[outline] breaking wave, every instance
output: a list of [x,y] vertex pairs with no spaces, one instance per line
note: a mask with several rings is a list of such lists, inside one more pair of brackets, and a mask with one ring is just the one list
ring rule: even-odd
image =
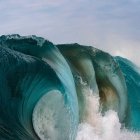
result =
[[49,41],[40,37],[32,36],[8,35],[4,35],[0,37],[0,113],[0,139],[5,140],[76,140],[140,140],[139,130],[140,132],[140,98],[139,94],[140,84],[139,85],[140,77],[139,68],[126,59],[119,57],[113,57],[107,53],[90,46],[84,46],[77,44],[65,44],[55,45]]

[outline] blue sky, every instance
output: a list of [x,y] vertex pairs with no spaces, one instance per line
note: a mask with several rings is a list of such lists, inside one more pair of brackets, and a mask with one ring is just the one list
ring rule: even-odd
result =
[[110,53],[113,55],[120,55],[128,58],[140,66],[140,4],[140,0],[0,0],[0,35],[4,34],[8,34],[17,33],[23,35],[31,35],[33,34],[44,37],[49,40],[56,44],[61,43],[72,43],[76,42],[81,44],[94,46]]

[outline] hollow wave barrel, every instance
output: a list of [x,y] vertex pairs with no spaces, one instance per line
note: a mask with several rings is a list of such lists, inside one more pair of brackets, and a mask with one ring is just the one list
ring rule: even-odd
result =
[[23,140],[28,139],[41,139],[62,140],[69,139],[73,140],[75,137],[78,124],[78,105],[74,82],[70,69],[68,65],[63,57],[57,48],[50,42],[41,38],[34,36],[26,37],[22,37],[18,35],[14,35],[10,36],[0,36],[0,78],[1,76],[0,85],[0,113],[1,111],[0,120],[0,137],[4,139]]

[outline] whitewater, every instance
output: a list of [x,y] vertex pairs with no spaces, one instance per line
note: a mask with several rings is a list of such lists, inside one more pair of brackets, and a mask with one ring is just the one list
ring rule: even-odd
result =
[[70,44],[59,44],[57,45],[41,37],[33,36],[21,36],[17,34],[13,35],[4,35],[0,36],[0,140],[140,140],[140,93],[140,69],[130,61],[119,56],[113,56],[108,53],[91,46],[80,45],[76,43]]
[[140,140],[140,133],[134,131],[130,131],[123,127],[119,121],[119,119],[117,114],[118,113],[112,110],[107,111],[104,116],[100,113],[99,97],[93,95],[92,91],[90,89],[86,89],[85,91],[87,95],[86,97],[87,103],[87,112],[86,112],[88,115],[86,119],[78,126],[78,131],[77,135],[76,140]]

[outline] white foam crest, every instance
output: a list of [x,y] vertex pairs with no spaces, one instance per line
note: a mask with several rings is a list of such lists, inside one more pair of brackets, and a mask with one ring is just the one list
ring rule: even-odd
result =
[[131,132],[125,129],[121,129],[121,124],[120,124],[118,116],[116,112],[112,110],[107,111],[103,117],[99,110],[99,97],[95,96],[97,94],[93,94],[91,90],[87,90],[87,88],[85,92],[86,104],[86,108],[82,122],[79,124],[78,131],[77,135],[76,140],[140,140],[140,133],[137,133]]

